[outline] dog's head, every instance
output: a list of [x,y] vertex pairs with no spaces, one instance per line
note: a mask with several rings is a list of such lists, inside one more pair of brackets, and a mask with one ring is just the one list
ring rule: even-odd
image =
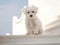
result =
[[36,16],[38,8],[34,6],[29,6],[31,7],[28,6],[24,8],[23,11],[24,13],[27,17],[32,19],[32,17],[33,19],[35,15]]

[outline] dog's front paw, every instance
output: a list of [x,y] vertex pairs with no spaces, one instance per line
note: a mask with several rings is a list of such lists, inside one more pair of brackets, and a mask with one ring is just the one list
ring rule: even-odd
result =
[[38,33],[40,36],[43,32],[39,30]]
[[38,35],[38,33],[34,33],[34,35]]

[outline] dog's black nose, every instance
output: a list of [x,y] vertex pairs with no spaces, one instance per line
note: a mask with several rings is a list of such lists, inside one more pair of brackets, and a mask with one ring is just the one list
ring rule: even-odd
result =
[[32,17],[32,15],[29,16]]

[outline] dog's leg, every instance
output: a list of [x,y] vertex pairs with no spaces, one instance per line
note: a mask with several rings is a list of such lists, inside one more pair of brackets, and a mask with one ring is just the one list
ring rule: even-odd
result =
[[39,35],[42,34],[42,30],[38,30],[38,33]]
[[28,23],[26,23],[27,35],[30,35],[30,29]]
[[41,26],[38,31],[38,33],[39,35],[43,33],[43,28]]
[[34,31],[32,31],[32,35],[34,35]]
[[27,27],[27,35],[31,35],[31,32],[29,27]]
[[34,35],[38,35],[38,28],[37,25],[34,29]]

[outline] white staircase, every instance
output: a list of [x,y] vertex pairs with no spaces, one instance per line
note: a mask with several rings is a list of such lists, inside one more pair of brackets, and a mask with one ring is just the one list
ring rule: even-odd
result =
[[60,35],[45,35],[37,36],[33,36],[21,35],[23,36],[19,35],[18,36],[14,35],[16,36],[0,36],[0,45],[60,45]]

